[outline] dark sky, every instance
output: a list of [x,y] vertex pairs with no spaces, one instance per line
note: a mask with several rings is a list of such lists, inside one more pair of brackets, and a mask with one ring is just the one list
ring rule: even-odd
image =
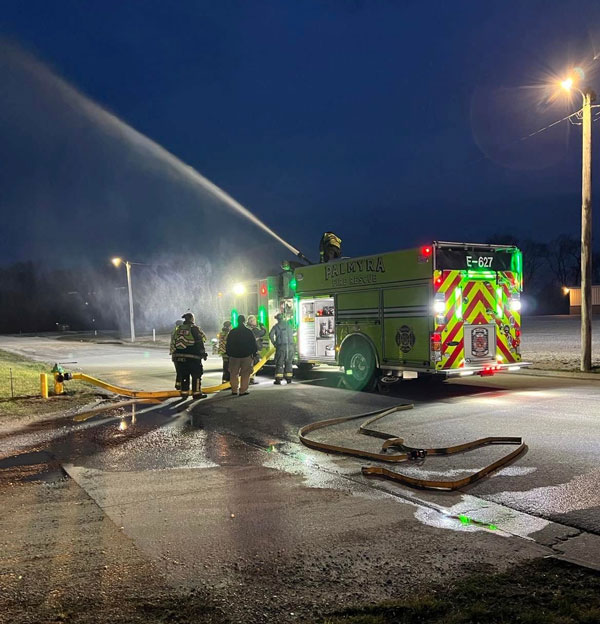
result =
[[[332,229],[342,236],[346,255],[360,255],[420,244],[432,240],[482,240],[497,232],[547,240],[561,233],[578,233],[580,202],[580,128],[564,123],[523,142],[518,139],[578,108],[578,101],[561,96],[550,102],[556,79],[576,64],[585,68],[589,82],[600,91],[594,56],[600,49],[600,5],[595,1],[364,1],[112,1],[4,2],[0,46],[0,205],[2,224],[1,264],[29,258],[98,262],[116,252],[140,260],[192,250],[223,254],[272,248],[264,234],[162,165],[159,159],[101,123],[63,93],[45,67],[218,184],[291,243],[315,258],[321,232]],[[42,64],[33,71],[29,54]]]

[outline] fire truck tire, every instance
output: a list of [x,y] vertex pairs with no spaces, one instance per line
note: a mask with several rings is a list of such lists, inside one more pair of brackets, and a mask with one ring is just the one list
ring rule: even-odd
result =
[[343,380],[343,384],[347,389],[370,391],[374,390],[377,384],[378,375],[374,351],[365,339],[357,339],[344,347],[340,358],[344,369]]

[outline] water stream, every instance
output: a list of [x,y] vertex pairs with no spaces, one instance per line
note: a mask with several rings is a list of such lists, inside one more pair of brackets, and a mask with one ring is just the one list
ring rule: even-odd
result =
[[0,48],[3,56],[7,56],[12,63],[35,78],[38,82],[58,93],[65,106],[81,113],[108,132],[121,138],[137,149],[161,162],[189,182],[202,188],[238,214],[242,216],[260,228],[296,255],[300,254],[299,250],[282,238],[239,202],[192,167],[188,165],[156,142],[135,129],[84,95],[33,57],[16,47],[4,41],[0,41]]

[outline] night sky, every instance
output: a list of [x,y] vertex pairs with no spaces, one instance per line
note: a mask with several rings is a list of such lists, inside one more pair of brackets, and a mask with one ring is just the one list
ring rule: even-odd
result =
[[[174,154],[228,192],[288,241],[316,259],[320,233],[332,229],[344,239],[344,255],[359,255],[418,245],[431,240],[483,240],[496,233],[547,241],[562,233],[578,234],[580,203],[580,128],[566,122],[523,142],[520,138],[578,108],[579,101],[562,94],[553,99],[557,81],[575,64],[586,69],[586,81],[600,92],[600,80],[594,55],[600,52],[600,5],[594,1],[417,2],[304,0],[183,2],[37,1],[3,3],[0,51],[0,156],[1,264],[28,259],[99,263],[116,253],[141,261],[177,254],[255,254],[262,250],[283,257],[290,254],[260,231],[162,164],[160,160],[80,109],[54,82],[54,74]],[[599,197],[600,174],[595,174],[595,198]],[[597,208],[593,226],[600,237]]]

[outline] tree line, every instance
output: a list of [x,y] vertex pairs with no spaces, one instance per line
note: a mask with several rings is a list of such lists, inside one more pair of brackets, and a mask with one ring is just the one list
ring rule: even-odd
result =
[[[580,241],[568,235],[562,235],[549,242],[540,242],[527,238],[520,239],[511,235],[503,234],[495,234],[486,241],[491,244],[509,244],[518,246],[523,255],[523,271],[524,293],[527,305],[523,313],[536,314],[563,314],[569,311],[568,297],[564,293],[564,287],[579,287],[581,278],[581,264]],[[592,282],[600,285],[600,252],[594,252],[592,258]]]
[[[32,262],[20,262],[0,269],[0,333],[55,331],[66,326],[73,330],[114,329],[127,333],[129,325],[128,296],[124,272],[115,271],[113,266],[91,267],[55,268],[47,264]],[[183,312],[191,309],[206,327],[218,328],[226,313],[217,294],[231,274],[242,276],[242,266],[216,272],[206,258],[196,258],[191,262],[187,259],[172,259],[165,263],[134,268],[133,277],[134,301],[136,326],[140,331],[161,330],[171,327]],[[523,267],[525,314],[555,314],[568,313],[568,299],[563,292],[563,287],[577,286],[580,282],[580,242],[573,237],[562,235],[548,243],[499,233],[489,237],[488,244],[515,244],[523,251]],[[600,283],[600,252],[593,253],[593,283]]]

